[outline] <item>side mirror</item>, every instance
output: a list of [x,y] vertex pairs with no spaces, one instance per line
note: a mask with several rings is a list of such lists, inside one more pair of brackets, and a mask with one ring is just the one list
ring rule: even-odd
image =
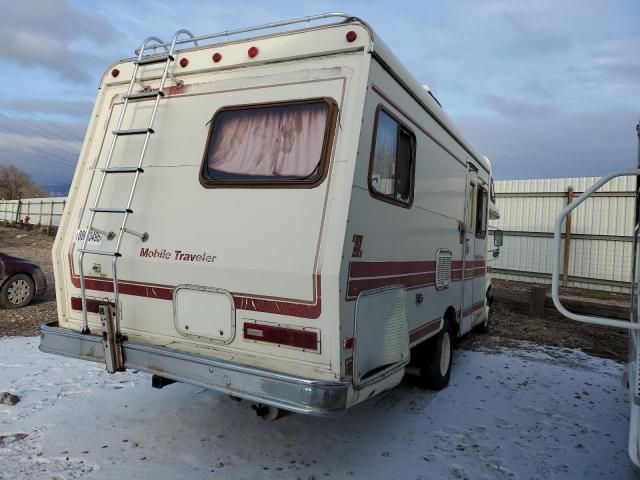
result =
[[498,229],[494,231],[494,246],[499,247],[503,246],[503,231]]

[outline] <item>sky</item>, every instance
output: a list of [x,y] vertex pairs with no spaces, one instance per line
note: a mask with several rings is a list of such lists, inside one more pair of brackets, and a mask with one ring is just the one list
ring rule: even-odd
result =
[[178,28],[188,28],[197,35],[330,11],[345,11],[365,19],[419,81],[429,86],[465,137],[492,160],[496,179],[596,176],[620,168],[633,168],[637,161],[636,123],[640,117],[640,0],[533,0],[379,1],[335,2],[302,0],[269,2],[252,0],[237,2],[138,0],[83,1],[65,0],[30,0],[16,3],[4,0],[0,22],[0,164],[17,164],[49,189],[70,182],[101,77],[107,67],[119,59],[129,57],[145,36],[154,35],[170,39]]

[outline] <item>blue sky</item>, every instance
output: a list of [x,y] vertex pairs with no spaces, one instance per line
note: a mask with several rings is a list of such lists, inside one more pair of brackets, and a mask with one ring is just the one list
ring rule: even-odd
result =
[[462,132],[492,161],[498,179],[599,175],[616,168],[633,167],[636,161],[635,125],[640,115],[640,54],[640,3],[636,0],[531,0],[527,2],[508,0],[313,2],[305,0],[269,2],[248,0],[242,2],[160,1],[112,1],[33,0],[4,4],[0,25],[0,68],[0,163],[15,163],[34,175],[37,181],[49,185],[70,181],[101,74],[116,59],[130,56],[143,37],[153,34],[169,39],[179,27],[200,34],[329,11],[346,11],[367,20],[421,83],[429,85]]

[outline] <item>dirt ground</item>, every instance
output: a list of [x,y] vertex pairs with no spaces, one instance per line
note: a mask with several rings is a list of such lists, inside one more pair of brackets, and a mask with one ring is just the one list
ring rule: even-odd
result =
[[483,346],[511,346],[510,341],[529,341],[537,344],[568,348],[581,350],[594,356],[612,359],[622,363],[627,362],[628,338],[627,331],[583,324],[565,319],[558,314],[547,314],[543,317],[532,316],[526,313],[526,306],[520,307],[495,301],[492,307],[490,315],[490,336],[473,336],[468,339],[467,344],[472,347],[479,343]]
[[54,237],[33,231],[27,231],[0,226],[0,252],[29,259],[39,264],[46,276],[48,287],[45,295],[35,298],[30,306],[19,309],[0,309],[0,336],[28,336],[39,335],[39,325],[57,319],[51,252]]
[[[473,335],[461,342],[463,348],[481,346],[507,346],[511,340],[523,340],[539,344],[578,349],[599,357],[610,358],[620,362],[626,361],[627,351],[627,335],[626,331],[584,325],[569,321],[547,309],[543,317],[530,316],[524,307],[495,301],[491,311],[491,335]],[[51,254],[53,238],[37,232],[30,232],[0,226],[0,251],[13,255],[29,258],[37,262],[46,274],[49,288],[44,296],[36,299],[30,306],[21,309],[9,310],[0,309],[0,336],[30,336],[39,334],[39,324],[57,320]],[[615,294],[573,289],[565,294],[574,297],[588,296],[604,301],[619,301]]]

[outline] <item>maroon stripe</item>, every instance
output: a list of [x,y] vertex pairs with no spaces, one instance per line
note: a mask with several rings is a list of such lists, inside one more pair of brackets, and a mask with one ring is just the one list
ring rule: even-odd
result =
[[349,275],[351,278],[385,276],[430,272],[434,271],[436,267],[436,261],[409,261],[405,262],[397,261],[390,261],[388,262],[351,262]]
[[[232,293],[234,304],[237,309],[305,318],[310,319],[317,319],[321,313],[321,275],[316,275],[316,286],[313,303],[299,303],[285,299],[267,299],[247,296],[242,294]],[[148,284],[118,281],[119,294],[166,300],[173,300],[173,292],[176,286]],[[107,292],[113,292],[113,282],[109,279],[85,278],[85,288],[89,290]],[[76,288],[80,288],[80,278],[74,274],[72,259],[69,255],[69,260],[72,283]]]
[[422,326],[417,328],[410,332],[409,337],[410,343],[413,343],[423,337],[437,330],[440,326],[440,318],[433,320]]
[[464,317],[484,307],[484,301],[483,301],[472,305],[463,310],[463,312],[462,316]]
[[[110,303],[102,299],[95,299],[87,298],[86,301],[87,312],[96,314],[99,313],[99,306],[105,304]],[[72,309],[78,311],[82,311],[82,302],[81,298],[77,297],[71,297],[70,302]],[[113,305],[112,301],[111,305]]]
[[[359,261],[350,262],[349,271],[349,278],[355,278],[370,277],[393,276],[432,272],[436,269],[436,261],[377,261],[373,262]],[[451,263],[452,270],[463,269],[468,270],[478,268],[484,268],[486,264],[485,260],[469,260],[465,262],[456,260]]]
[[347,297],[354,298],[358,296],[361,292],[392,285],[401,285],[406,288],[425,287],[435,284],[435,272],[395,277],[386,277],[369,279],[355,280],[349,281],[348,288]]

